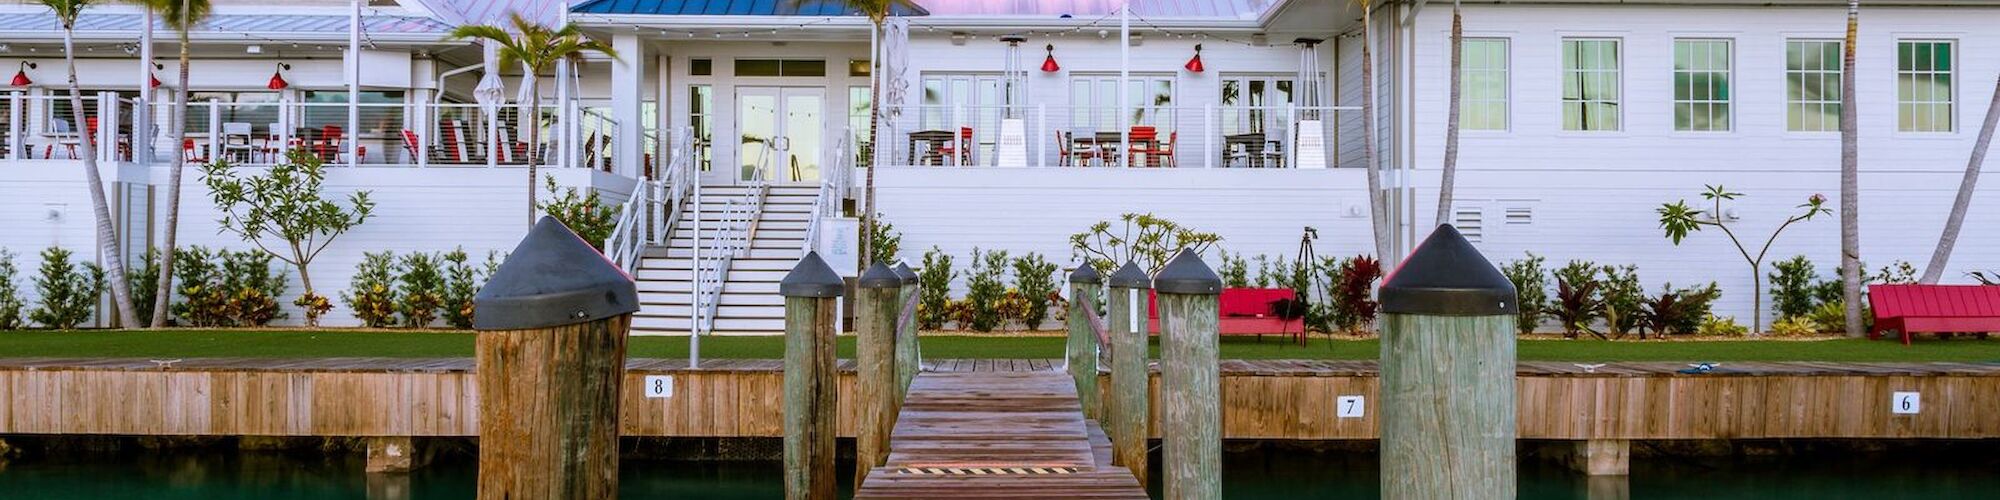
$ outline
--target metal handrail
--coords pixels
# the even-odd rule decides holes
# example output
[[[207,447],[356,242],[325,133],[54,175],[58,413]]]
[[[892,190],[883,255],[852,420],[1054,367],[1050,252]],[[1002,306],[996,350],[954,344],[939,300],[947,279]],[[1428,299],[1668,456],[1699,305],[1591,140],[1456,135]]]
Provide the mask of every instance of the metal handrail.
[[[819,239],[823,219],[834,217],[838,206],[835,202],[845,193],[843,180],[850,176],[850,171],[847,166],[850,159],[847,155],[848,141],[844,137],[836,142],[832,173],[828,174],[823,169],[821,181],[807,227],[801,250],[802,254],[814,250]]]
[[[626,204],[621,208],[614,231],[607,237],[603,247],[609,259],[629,274],[634,273],[646,246],[659,243],[679,220],[682,211],[681,206],[695,175],[692,169],[691,129],[684,128],[677,132],[676,149],[661,179],[641,179],[637,181]]]
[[[768,185],[764,175],[775,151],[768,142],[761,145],[758,166],[752,172],[744,193],[727,201],[713,236],[705,245],[698,231],[694,236],[695,245],[704,251],[695,263],[695,291],[691,306],[699,318],[695,322],[697,336],[701,330],[712,330],[720,296],[727,281],[727,276],[734,259],[750,248],[755,229],[755,223],[761,212]]]

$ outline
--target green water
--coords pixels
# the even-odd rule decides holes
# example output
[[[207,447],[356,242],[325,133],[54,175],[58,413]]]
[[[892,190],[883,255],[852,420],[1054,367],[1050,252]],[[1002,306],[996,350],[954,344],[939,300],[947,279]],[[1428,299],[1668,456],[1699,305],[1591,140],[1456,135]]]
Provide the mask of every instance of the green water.
[[[449,459],[401,477],[383,475],[369,480],[352,454],[331,459],[267,453],[131,452],[85,460],[18,460],[0,469],[0,499],[349,499],[378,498],[472,498],[477,466],[469,459]],[[1636,459],[1628,487],[1632,498],[1754,498],[1758,499],[1905,498],[1939,499],[2000,497],[2000,460],[1925,457],[1922,453],[1891,456],[1845,453],[1772,459]],[[1228,498],[1268,499],[1371,498],[1377,496],[1378,467],[1372,454],[1324,454],[1262,450],[1228,455],[1223,477]],[[628,460],[621,465],[622,498],[764,499],[781,497],[779,464],[773,462],[687,462]],[[1521,466],[1520,498],[1550,499],[1589,498],[1583,478],[1532,461]],[[380,494],[394,489],[409,493],[404,497]]]

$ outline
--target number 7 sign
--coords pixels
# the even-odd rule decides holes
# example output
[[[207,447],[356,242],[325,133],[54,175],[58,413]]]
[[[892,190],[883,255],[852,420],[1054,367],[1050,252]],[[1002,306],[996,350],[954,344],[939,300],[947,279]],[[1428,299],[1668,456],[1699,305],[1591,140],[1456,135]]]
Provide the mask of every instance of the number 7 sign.
[[[1337,398],[1337,402],[1336,413],[1338,418],[1362,418],[1365,414],[1365,400],[1364,396],[1356,395],[1342,396]]]

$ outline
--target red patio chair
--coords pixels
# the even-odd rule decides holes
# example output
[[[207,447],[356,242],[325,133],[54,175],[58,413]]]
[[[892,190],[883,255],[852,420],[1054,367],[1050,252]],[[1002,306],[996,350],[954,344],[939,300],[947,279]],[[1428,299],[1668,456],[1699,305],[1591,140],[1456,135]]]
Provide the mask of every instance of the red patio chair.
[[[948,158],[952,158],[952,162],[964,166],[972,166],[971,150],[973,135],[973,129],[969,127],[960,127],[959,137],[954,141],[946,144],[939,149],[939,153]]]

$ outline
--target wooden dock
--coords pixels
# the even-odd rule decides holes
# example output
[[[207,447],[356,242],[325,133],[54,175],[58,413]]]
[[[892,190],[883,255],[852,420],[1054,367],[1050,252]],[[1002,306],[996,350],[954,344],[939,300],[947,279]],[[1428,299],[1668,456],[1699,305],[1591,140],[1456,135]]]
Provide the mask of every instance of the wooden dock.
[[[1094,422],[1086,422],[1071,379],[1059,371],[925,373],[916,378],[894,428],[887,465],[874,469],[857,491],[856,499],[977,498],[1034,498],[1147,499],[1147,493],[1128,469],[1111,465],[1108,440]]]

